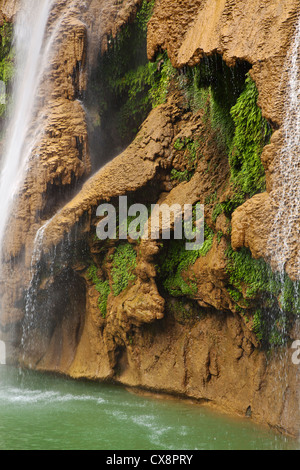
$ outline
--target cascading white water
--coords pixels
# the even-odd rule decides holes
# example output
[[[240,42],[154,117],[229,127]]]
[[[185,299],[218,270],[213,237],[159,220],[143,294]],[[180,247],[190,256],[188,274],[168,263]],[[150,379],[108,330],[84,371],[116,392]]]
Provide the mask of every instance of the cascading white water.
[[[44,43],[46,28],[52,5],[54,0],[23,0],[14,25],[14,42],[16,58],[16,67],[10,118],[7,126],[5,148],[2,158],[1,165],[0,188],[1,213],[0,226],[0,246],[2,246],[5,230],[9,215],[13,208],[13,203],[19,189],[26,170],[26,166],[33,146],[36,141],[36,129],[35,135],[28,138],[33,115],[37,104],[38,91],[43,75],[44,70],[47,65],[47,55],[44,51],[50,50],[50,46]],[[5,345],[0,343],[0,361],[5,364]]]
[[[36,236],[34,242],[34,248],[31,261],[31,281],[27,293],[25,301],[25,318],[23,326],[22,336],[21,340],[21,344],[23,351],[23,360],[25,360],[25,352],[28,347],[28,344],[26,345],[30,336],[30,331],[33,329],[37,294],[40,279],[39,272],[36,268],[37,263],[40,261],[42,253],[43,247],[43,242],[44,234],[45,230],[52,219],[50,219],[37,231]]]
[[[274,332],[279,333],[279,344],[283,345],[291,332],[289,322],[292,316],[295,320],[292,333],[294,339],[300,339],[299,317],[300,313],[300,284],[298,280],[292,284],[288,276],[291,265],[295,275],[299,276],[300,261],[299,242],[300,207],[300,16],[299,18],[292,43],[286,58],[284,80],[281,85],[285,88],[285,101],[284,116],[282,128],[283,136],[283,144],[276,162],[276,172],[278,178],[271,194],[276,211],[269,240],[269,248],[272,255],[272,264],[276,271],[276,277],[279,282],[281,294],[279,298],[279,308],[277,312],[273,308],[268,308],[268,319],[274,328]],[[277,367],[273,371],[281,385],[286,391],[286,401],[290,385],[290,376],[288,372],[289,367],[282,367],[279,372]],[[282,364],[295,364],[292,360],[293,348],[286,347],[278,350],[278,357]],[[300,374],[295,366],[295,378],[299,391],[300,379]],[[272,281],[270,281],[270,291],[272,291]],[[300,407],[300,398],[298,394],[298,403]]]
[[[274,199],[278,208],[276,216],[274,220],[272,233],[270,243],[272,243],[273,258],[280,273],[284,275],[286,264],[289,260],[291,256],[291,250],[294,250],[294,263],[300,268],[299,237],[300,207],[300,19],[299,17],[294,39],[287,57],[286,68],[288,72],[288,78],[285,107],[285,116],[283,124],[284,142],[279,158],[278,166],[279,164],[278,172],[280,179],[278,186],[279,190],[274,192]]]
[[[0,224],[0,244],[3,238],[8,216],[12,208],[12,202],[19,188],[30,153],[30,144],[26,141],[36,101],[38,88],[42,77],[41,66],[46,27],[53,0],[23,0],[22,6],[17,16],[14,30],[16,57],[16,72],[13,96],[13,102],[9,124],[7,128],[5,150],[2,160],[0,186],[1,215]]]

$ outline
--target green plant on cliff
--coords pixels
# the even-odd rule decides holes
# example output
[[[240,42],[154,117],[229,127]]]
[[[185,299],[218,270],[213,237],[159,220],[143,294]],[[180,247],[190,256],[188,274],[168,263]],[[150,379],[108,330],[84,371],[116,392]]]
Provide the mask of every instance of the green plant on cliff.
[[[2,26],[0,28],[0,80],[5,84],[7,92],[14,73],[14,52],[12,47],[13,33],[13,27],[11,23],[4,21]],[[6,108],[7,96],[5,93],[5,96],[1,96],[0,113],[0,118],[4,115]]]
[[[98,102],[100,120],[97,124],[103,129],[103,135],[111,133],[113,138],[109,139],[110,147],[113,140],[122,147],[127,146],[133,139],[137,133],[140,125],[145,119],[152,108],[164,102],[169,88],[171,77],[175,70],[165,52],[158,55],[155,62],[149,62],[147,56],[147,26],[152,14],[155,1],[144,0],[137,12],[135,19],[120,29],[115,38],[109,37],[107,51],[99,56],[98,67],[92,74],[90,88],[90,103],[94,108],[94,102]]]
[[[162,54],[157,56],[155,63],[148,63],[148,70],[150,79],[149,81],[150,87],[148,95],[152,106],[154,108],[159,105],[165,103],[167,96],[169,92],[171,83],[173,79],[177,78],[177,71],[173,67],[169,58],[166,52]]]
[[[1,39],[0,46],[0,79],[7,85],[12,78],[14,69],[14,53],[12,47],[13,32],[13,28],[12,24],[4,21],[2,26],[0,28],[0,35]]]
[[[128,131],[128,120],[134,119],[140,121],[143,117],[145,118],[151,109],[165,102],[169,89],[171,81],[175,74],[175,70],[172,66],[170,61],[166,53],[158,55],[154,63],[148,62],[144,65],[140,65],[136,68],[128,71],[121,77],[115,80],[112,84],[113,93],[118,97],[126,97],[125,101],[121,108],[120,113],[123,127],[122,132],[124,133]],[[134,128],[134,132],[137,133],[137,128]]]
[[[175,318],[178,323],[183,325],[188,324],[192,322],[198,321],[201,317],[201,312],[196,302],[185,297],[180,298],[174,298],[168,299],[166,306],[167,312],[171,314]]]
[[[180,183],[186,181],[190,181],[194,174],[197,167],[198,161],[200,157],[199,152],[200,144],[196,139],[190,138],[178,138],[174,144],[174,149],[179,152],[183,152],[183,163],[186,168],[182,171],[178,171],[177,169],[173,168],[171,171],[171,180],[174,180]]]
[[[253,318],[253,324],[252,329],[256,336],[259,342],[260,341],[261,342],[263,340],[264,336],[265,324],[264,326],[263,318],[261,310],[257,310],[254,315]]]
[[[251,253],[248,249],[244,248],[237,252],[229,248],[226,253],[228,258],[227,271],[230,276],[230,284],[246,299],[252,299],[262,292],[268,292],[274,295],[279,295],[281,284],[267,263],[262,259],[257,260],[252,258]]]
[[[220,105],[220,101],[212,97],[211,112],[211,118],[213,127],[221,129],[221,133],[228,152],[233,192],[230,198],[226,201],[221,203],[217,203],[214,213],[214,219],[224,211],[229,217],[235,209],[243,203],[245,199],[265,190],[266,186],[265,173],[261,160],[261,155],[264,147],[269,141],[271,134],[271,128],[267,121],[263,118],[261,110],[257,105],[258,91],[254,82],[248,74],[245,81],[244,89],[233,106],[229,110],[230,117],[226,116],[227,110]]]
[[[228,290],[237,307],[241,312],[251,310],[256,303],[260,302],[260,309],[256,309],[253,315],[253,330],[256,334],[259,340],[263,341],[265,345],[272,346],[281,345],[285,340],[287,334],[289,317],[292,320],[295,316],[299,316],[300,310],[300,283],[293,282],[286,274],[282,283],[282,278],[278,273],[274,273],[269,265],[262,259],[253,259],[251,253],[248,249],[244,248],[237,252],[230,247],[227,251],[227,271],[229,275],[229,283]]]
[[[155,0],[143,0],[140,8],[137,13],[136,18],[136,22],[141,32],[147,32],[147,30],[148,24],[153,14],[153,12],[155,4]]]
[[[251,197],[256,194],[265,190],[266,186],[265,173],[261,160],[261,154],[264,147],[269,141],[271,134],[271,128],[267,121],[263,118],[261,110],[257,105],[258,93],[256,86],[248,74],[247,76],[244,89],[237,100],[236,104],[230,109],[230,114],[232,118],[233,128],[232,136],[230,139],[230,125],[224,126],[224,112],[221,120],[215,118],[213,109],[219,109],[219,105],[216,106],[214,99],[211,109],[213,111],[211,117],[212,121],[218,122],[220,129],[223,128],[222,134],[225,136],[227,150],[229,157],[232,190],[230,196],[223,202],[216,201],[212,217],[214,223],[220,214],[225,213],[227,217],[231,216],[235,209],[244,203],[247,197]]]
[[[271,128],[267,121],[263,118],[261,110],[257,105],[258,95],[258,91],[254,82],[248,74],[246,81],[244,90],[238,99],[236,105],[232,107],[231,113],[235,126],[235,130],[231,148],[229,161],[231,169],[232,181],[239,186],[244,194],[251,196],[266,189],[265,176],[265,172],[261,160],[262,151],[265,145],[269,142],[271,135]]]
[[[113,283],[112,286],[114,296],[118,296],[122,292],[128,287],[129,283],[134,281],[136,277],[134,271],[136,267],[137,257],[136,251],[132,245],[128,243],[118,245],[112,257],[112,269],[111,271]]]
[[[99,292],[100,296],[98,300],[98,306],[100,310],[102,317],[105,318],[107,313],[107,305],[108,297],[111,292],[110,288],[109,281],[105,280],[106,281],[100,280],[97,273],[98,269],[95,265],[91,265],[87,273],[87,279],[93,282],[94,285],[97,291]]]
[[[215,223],[218,217],[223,213],[228,217],[230,217],[237,207],[238,207],[244,203],[246,197],[244,193],[238,188],[234,186],[232,195],[223,202],[217,202],[215,205],[212,216],[212,221]]]
[[[212,247],[214,235],[213,231],[205,224],[205,242],[199,250],[190,251],[186,250],[186,240],[171,240],[168,246],[164,246],[159,258],[158,271],[158,277],[163,287],[171,296],[176,297],[188,296],[192,297],[196,294],[197,286],[194,280],[189,278],[187,272],[188,268],[194,264],[198,258],[206,256]],[[182,274],[186,274],[184,279]]]
[[[234,133],[234,123],[230,111],[237,101],[244,88],[246,74],[249,69],[249,65],[245,62],[237,62],[236,67],[230,67],[225,63],[220,55],[216,54],[209,57],[205,57],[201,60],[200,64],[194,67],[186,67],[182,74],[178,79],[179,86],[182,90],[186,98],[188,107],[191,111],[196,112],[201,109],[204,111],[204,124],[210,123],[212,129],[216,131],[216,143],[229,151]]]
[[[201,108],[203,112],[203,123],[206,127],[208,124],[215,133],[214,141],[228,156],[230,168],[232,188],[232,195],[222,203],[217,201],[213,216],[214,220],[223,212],[228,216],[249,197],[257,193],[264,191],[266,186],[264,169],[261,160],[261,154],[264,147],[270,140],[271,128],[267,121],[263,118],[262,113],[257,104],[258,96],[258,91],[254,82],[248,73],[250,65],[245,62],[237,62],[235,67],[228,67],[219,55],[203,58],[199,65],[195,67],[188,67],[178,79],[179,86],[185,95],[189,109],[196,113]]]

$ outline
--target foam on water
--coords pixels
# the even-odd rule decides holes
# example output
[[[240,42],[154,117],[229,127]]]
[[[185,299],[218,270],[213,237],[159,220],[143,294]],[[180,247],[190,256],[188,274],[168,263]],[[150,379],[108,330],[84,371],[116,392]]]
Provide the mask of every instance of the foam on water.
[[[106,400],[100,397],[85,395],[62,394],[62,393],[56,391],[34,390],[19,388],[2,388],[0,391],[0,399],[2,403],[13,404],[18,404],[22,405],[31,404],[45,404],[49,405],[54,404],[70,402],[93,402],[97,405],[101,405],[105,403]]]

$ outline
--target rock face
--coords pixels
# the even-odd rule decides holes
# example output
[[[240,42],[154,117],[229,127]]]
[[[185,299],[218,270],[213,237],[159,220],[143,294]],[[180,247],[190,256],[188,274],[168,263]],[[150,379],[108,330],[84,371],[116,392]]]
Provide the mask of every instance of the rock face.
[[[295,30],[300,7],[296,0],[265,2],[260,1],[156,0],[154,13],[148,27],[148,56],[152,61],[159,50],[167,50],[173,66],[179,69],[199,64],[203,57],[220,55],[229,66],[246,61],[259,92],[259,105],[274,130],[270,144],[264,147],[262,158],[267,180],[267,191],[250,198],[234,212],[231,221],[223,213],[215,218],[210,202],[212,195],[231,195],[229,162],[223,146],[217,146],[218,132],[205,121],[204,111],[191,112],[185,108],[181,93],[171,89],[165,102],[151,111],[131,145],[96,173],[92,175],[86,112],[81,100],[88,85],[88,71],[96,66],[97,54],[106,52],[109,37],[117,35],[123,25],[134,19],[140,1],[90,0],[86,2],[60,0],[55,3],[49,21],[49,32],[53,31],[59,18],[63,18],[53,47],[52,60],[40,90],[40,104],[32,124],[32,132],[39,122],[44,132],[34,148],[19,196],[17,209],[11,217],[3,249],[1,336],[8,343],[9,361],[44,371],[54,371],[78,378],[97,380],[111,379],[126,385],[190,397],[209,402],[234,413],[252,415],[253,419],[294,435],[298,434],[299,412],[299,379],[291,358],[293,352],[288,346],[266,356],[252,323],[242,314],[249,311],[240,306],[231,295],[226,251],[230,243],[234,250],[249,248],[254,259],[265,258],[276,269],[269,242],[280,178],[279,161],[283,144],[282,128],[287,79],[285,61]],[[97,207],[104,202],[117,203],[117,197],[127,195],[134,203],[180,205],[207,201],[206,220],[212,238],[209,250],[181,273],[185,291],[177,297],[165,291],[162,270],[163,256],[168,247],[155,240],[127,241],[128,251],[135,261],[130,265],[126,256],[116,262],[116,243],[96,241]],[[178,141],[188,141],[195,136],[199,139],[201,158],[188,181],[178,183],[170,176],[172,168],[181,171],[187,150],[175,146]],[[298,258],[299,242],[291,232],[291,253],[286,269],[292,280],[299,279]],[[122,273],[129,281],[120,293],[115,290],[117,272],[125,258],[128,263]],[[3,1],[0,6],[3,18],[12,19],[17,2]],[[289,341],[297,339],[297,323],[289,335]],[[28,292],[35,316],[28,317]],[[99,307],[105,287],[105,315]],[[252,299],[251,313],[261,299]]]
[[[228,64],[233,64],[238,59],[247,60],[252,66],[251,74],[256,83],[259,93],[259,104],[265,117],[277,128],[282,125],[284,115],[289,71],[286,66],[286,56],[290,47],[299,15],[299,5],[293,0],[282,2],[230,2],[225,0],[220,2],[200,0],[187,5],[176,1],[170,5],[162,0],[156,3],[156,13],[150,22],[149,30],[148,54],[151,59],[159,48],[167,49],[170,57],[176,67],[181,67],[186,64],[195,65],[204,57],[216,52],[221,55]],[[262,157],[267,177],[267,193],[252,200],[237,211],[232,222],[233,245],[235,249],[245,246],[250,248],[253,256],[272,260],[274,245],[268,243],[276,210],[276,202],[281,195],[276,193],[281,184],[282,176],[280,170],[281,149],[284,144],[282,130],[278,129],[273,134],[271,144],[265,148]],[[299,279],[298,247],[291,242],[296,232],[292,232],[289,244],[294,245],[287,267],[288,274],[294,279]],[[297,233],[299,222],[294,229]],[[251,223],[248,217],[251,212]]]
[[[1,16],[1,20],[4,19],[11,22],[13,19],[20,6],[20,0],[1,0],[0,5]]]
[[[5,306],[18,303],[24,294],[20,285],[30,282],[30,266],[34,240],[38,229],[51,215],[49,211],[49,201],[51,201],[51,210],[56,211],[66,198],[71,194],[75,187],[90,171],[90,162],[87,143],[87,129],[84,109],[78,99],[85,86],[86,46],[86,28],[84,24],[73,18],[75,4],[71,9],[69,18],[67,2],[57,2],[50,18],[49,30],[57,28],[56,19],[61,9],[66,8],[66,13],[61,25],[61,38],[54,37],[52,44],[53,49],[51,66],[46,68],[41,87],[38,92],[38,101],[29,134],[37,133],[40,137],[34,146],[15,209],[11,215],[4,244],[4,256],[8,264],[3,265],[3,278],[9,280],[9,289],[5,289],[2,301],[3,314],[1,320],[4,326],[11,321],[11,314],[15,321],[18,317],[15,310]],[[16,262],[13,278],[10,274],[10,261],[21,257],[27,269],[23,269],[22,263]],[[57,197],[58,187],[60,193]]]

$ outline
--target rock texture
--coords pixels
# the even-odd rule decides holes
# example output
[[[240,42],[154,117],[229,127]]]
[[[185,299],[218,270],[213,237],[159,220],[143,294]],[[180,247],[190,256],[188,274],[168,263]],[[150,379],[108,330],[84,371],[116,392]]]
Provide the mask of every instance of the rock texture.
[[[13,21],[13,19],[20,6],[20,0],[1,0],[0,5],[0,14],[1,22],[3,18],[4,19],[9,22]]]
[[[86,46],[86,28],[84,24],[73,17],[75,5],[57,1],[49,21],[49,32],[51,39],[52,50],[50,54],[51,64],[46,68],[40,87],[29,139],[34,135],[36,144],[32,150],[24,180],[20,188],[17,203],[9,221],[3,249],[6,263],[3,267],[3,279],[10,280],[2,298],[2,314],[1,321],[4,326],[11,321],[12,316],[16,321],[16,309],[8,307],[8,303],[14,305],[21,301],[23,294],[21,284],[30,282],[30,267],[34,241],[37,231],[45,220],[64,203],[64,198],[69,196],[82,179],[90,173],[90,162],[87,143],[87,129],[84,109],[78,99],[85,86]],[[62,22],[59,26],[60,36],[56,34],[58,12],[63,15],[62,8],[66,9]],[[10,273],[12,259],[17,260],[14,267],[14,277]]]
[[[92,262],[97,266],[99,278],[112,284],[111,257],[115,251],[114,243],[102,245],[95,240],[96,208],[103,202],[116,202],[119,196],[127,195],[137,202],[179,204],[203,202],[213,193],[230,192],[228,158],[216,144],[217,136],[213,129],[203,125],[203,111],[194,114],[186,111],[177,92],[172,90],[165,104],[152,110],[131,145],[98,172],[91,176],[86,115],[81,100],[87,85],[87,72],[95,66],[97,53],[106,50],[109,38],[134,17],[140,1],[90,0],[86,2],[60,0],[55,3],[49,22],[49,34],[54,30],[58,17],[63,19],[53,46],[52,60],[40,91],[40,104],[31,128],[34,132],[38,122],[44,131],[34,149],[19,197],[17,209],[12,216],[5,241],[2,286],[1,336],[8,344],[9,360],[44,371],[54,371],[78,378],[113,380],[126,385],[195,398],[243,415],[252,413],[252,418],[295,436],[298,432],[299,414],[298,377],[288,349],[266,358],[251,327],[240,314],[229,293],[225,252],[229,239],[234,249],[249,247],[254,258],[273,258],[268,242],[276,205],[272,194],[278,189],[278,160],[280,156],[286,80],[285,60],[295,29],[299,6],[296,0],[251,1],[215,0],[157,0],[148,31],[148,55],[151,60],[160,49],[167,50],[173,64],[177,68],[198,64],[203,56],[218,54],[231,66],[241,59],[250,63],[252,76],[259,90],[259,106],[275,130],[270,145],[265,147],[262,158],[267,174],[267,192],[252,197],[233,214],[231,236],[229,223],[224,214],[213,220],[213,208],[208,203],[206,221],[214,233],[212,247],[207,255],[199,258],[183,276],[196,282],[196,294],[186,297],[178,312],[175,299],[163,296],[157,268],[161,247],[157,240],[129,241],[137,254],[133,280],[119,296],[108,294],[106,318],[100,314],[98,289],[87,273]],[[174,142],[192,135],[200,137],[202,157],[190,181],[178,184],[170,179],[170,168],[182,169],[183,153],[174,149]],[[26,295],[29,287],[34,290],[37,315],[31,324],[25,314]],[[294,280],[300,278],[296,262],[298,244],[291,243],[292,253],[286,270]],[[1,1],[0,8],[4,17],[13,18],[15,2]],[[296,327],[289,339],[297,339]],[[20,346],[27,343],[26,355]],[[220,240],[217,235],[221,230],[224,235]]]
[[[156,4],[156,10],[149,26],[148,54],[151,59],[159,48],[166,49],[175,67],[182,67],[186,64],[193,65],[198,64],[202,57],[216,53],[220,54],[230,66],[238,59],[246,60],[252,65],[251,74],[259,90],[259,104],[265,117],[277,128],[282,125],[285,107],[289,71],[286,66],[286,57],[291,44],[299,16],[299,4],[293,0],[264,2],[256,1],[250,3],[246,1],[234,2],[226,0],[219,1],[199,0],[188,4],[178,1],[172,2],[171,6],[167,0],[159,0]],[[246,246],[251,249],[253,256],[269,259],[274,268],[278,268],[272,258],[274,251],[274,243],[270,245],[269,240],[276,211],[276,202],[280,196],[277,192],[281,184],[280,159],[281,149],[284,144],[282,131],[279,129],[273,133],[271,144],[265,148],[262,158],[266,171],[268,184],[267,193],[253,199],[237,211],[232,221],[233,247],[237,249]],[[286,270],[292,279],[299,279],[298,248],[292,241],[300,227],[298,223],[290,235],[289,244],[292,248]],[[251,212],[251,222],[248,216]]]

